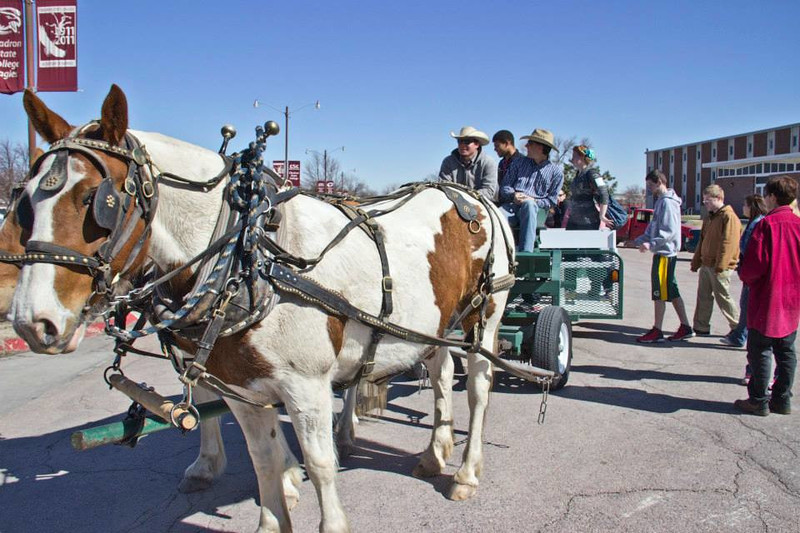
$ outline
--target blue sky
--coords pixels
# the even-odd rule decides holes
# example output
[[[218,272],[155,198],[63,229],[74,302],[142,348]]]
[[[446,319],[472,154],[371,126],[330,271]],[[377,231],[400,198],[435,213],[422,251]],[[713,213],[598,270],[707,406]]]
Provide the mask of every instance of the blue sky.
[[[290,159],[308,160],[304,150],[347,148],[334,154],[343,168],[377,188],[423,178],[438,171],[442,158],[456,146],[448,132],[470,124],[491,135],[499,129],[509,129],[518,137],[542,126],[563,137],[589,137],[597,151],[600,166],[618,177],[620,185],[641,184],[645,171],[644,149],[653,149],[800,121],[797,60],[800,1],[561,2],[443,1],[367,2],[244,1],[206,2],[141,0],[134,2],[78,0],[79,93],[41,93],[44,102],[75,125],[96,118],[109,85],[116,82],[128,95],[131,128],[159,132],[217,150],[220,125],[232,122],[240,133],[230,144],[234,150],[252,140],[254,125],[272,118],[283,126],[283,115],[266,107],[252,108],[254,98],[282,110],[287,105],[293,110],[320,99],[321,110],[307,107],[290,116]],[[25,118],[20,95],[0,95],[0,139],[26,142]],[[283,159],[283,134],[270,143],[267,159]]]

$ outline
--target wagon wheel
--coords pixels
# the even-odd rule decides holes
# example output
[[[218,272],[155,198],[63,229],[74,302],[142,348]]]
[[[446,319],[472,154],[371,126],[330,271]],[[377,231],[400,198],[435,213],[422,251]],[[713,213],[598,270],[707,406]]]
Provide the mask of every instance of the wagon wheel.
[[[561,378],[551,389],[558,390],[564,387],[568,380],[572,359],[572,335],[571,324],[568,314],[563,308],[556,306],[547,306],[539,314],[534,333],[533,346],[531,361],[533,365],[561,374]]]

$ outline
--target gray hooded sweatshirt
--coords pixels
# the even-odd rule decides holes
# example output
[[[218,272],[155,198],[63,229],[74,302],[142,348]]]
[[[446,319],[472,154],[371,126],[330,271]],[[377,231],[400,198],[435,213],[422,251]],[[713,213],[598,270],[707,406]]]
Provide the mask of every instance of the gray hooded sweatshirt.
[[[634,241],[637,246],[647,242],[650,247],[650,251],[656,254],[671,257],[676,256],[680,249],[681,241],[681,214],[680,207],[683,201],[676,194],[673,189],[667,189],[665,193],[657,197],[652,218],[644,233]]]

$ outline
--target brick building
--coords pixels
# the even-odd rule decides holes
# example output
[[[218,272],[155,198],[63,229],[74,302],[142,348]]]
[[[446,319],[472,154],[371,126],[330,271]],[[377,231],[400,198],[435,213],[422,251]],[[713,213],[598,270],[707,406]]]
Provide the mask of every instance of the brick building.
[[[783,126],[655,150],[645,151],[647,170],[659,169],[669,178],[669,184],[683,200],[684,211],[688,213],[699,213],[702,205],[702,190],[711,183],[719,184],[725,192],[726,203],[731,204],[741,216],[741,206],[746,196],[754,193],[763,194],[763,188],[768,179],[774,176],[787,174],[800,181],[800,122]]]

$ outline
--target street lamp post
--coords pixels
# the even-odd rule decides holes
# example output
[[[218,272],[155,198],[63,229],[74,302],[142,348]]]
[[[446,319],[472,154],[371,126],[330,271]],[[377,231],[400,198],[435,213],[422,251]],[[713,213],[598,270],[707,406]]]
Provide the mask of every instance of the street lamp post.
[[[290,115],[313,105],[316,110],[321,108],[319,99],[315,102],[304,105],[290,112],[288,104],[283,111],[268,104],[264,103],[257,99],[255,99],[253,103],[253,108],[258,108],[263,105],[275,110],[284,115],[285,121],[284,134],[285,132],[285,146],[284,169],[283,173],[284,183],[288,178],[289,159],[288,155],[289,147],[288,143],[289,133],[289,119]]]

